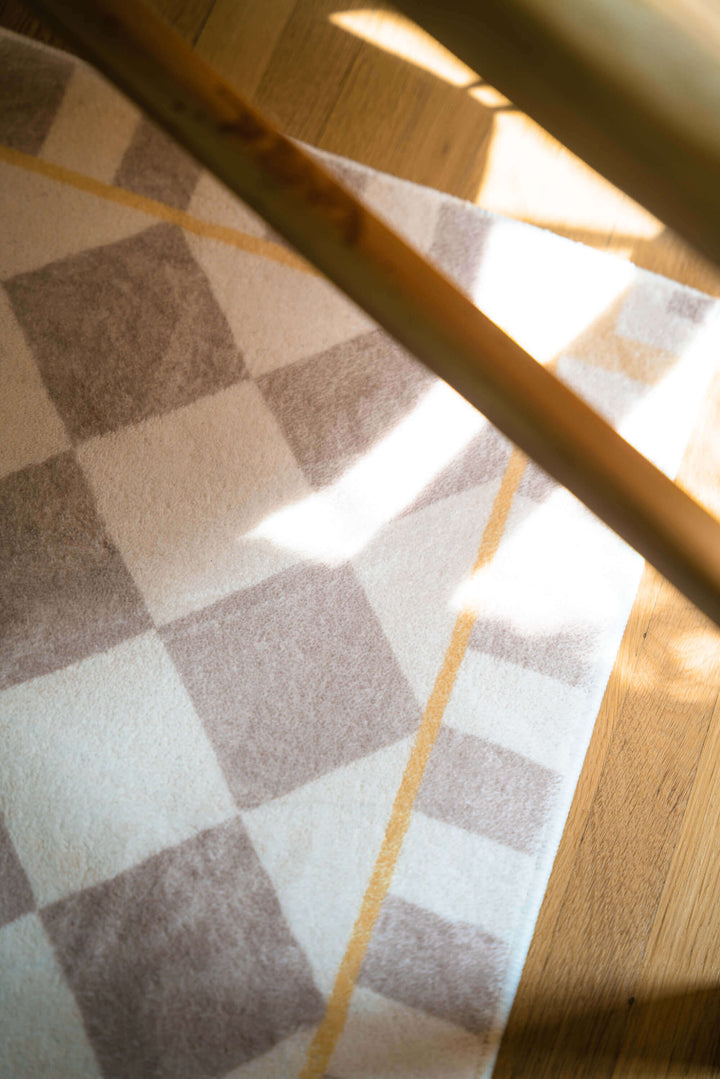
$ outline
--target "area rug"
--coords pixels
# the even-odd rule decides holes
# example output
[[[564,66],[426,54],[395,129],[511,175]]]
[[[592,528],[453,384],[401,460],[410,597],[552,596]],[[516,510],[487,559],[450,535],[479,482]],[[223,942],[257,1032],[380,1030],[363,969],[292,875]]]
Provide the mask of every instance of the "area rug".
[[[0,1074],[6,1078],[475,1079],[490,1074],[593,725],[642,570],[641,560],[444,385],[432,377],[88,68],[65,55],[7,34],[0,39],[0,331],[2,338],[0,419]],[[603,254],[345,161],[324,157],[328,166],[452,276],[487,313],[594,405],[669,474],[675,471],[720,347],[720,309],[711,299]]]

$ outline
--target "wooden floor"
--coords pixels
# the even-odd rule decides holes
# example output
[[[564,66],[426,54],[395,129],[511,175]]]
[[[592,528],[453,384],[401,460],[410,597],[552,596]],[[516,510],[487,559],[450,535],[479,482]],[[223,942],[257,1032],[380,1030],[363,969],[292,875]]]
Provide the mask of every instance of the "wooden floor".
[[[641,1077],[720,1075],[720,709],[720,635],[690,605],[647,569],[607,692],[552,876],[495,1073],[496,1079],[584,1076],[630,1079]],[[386,8],[358,0],[153,0],[153,4],[204,56],[288,134],[387,171],[470,199],[490,209],[538,224],[720,296],[720,276],[651,217],[585,167],[487,85]],[[720,367],[680,475],[684,486],[720,515]],[[39,27],[15,0],[0,0],[0,23],[38,34]]]

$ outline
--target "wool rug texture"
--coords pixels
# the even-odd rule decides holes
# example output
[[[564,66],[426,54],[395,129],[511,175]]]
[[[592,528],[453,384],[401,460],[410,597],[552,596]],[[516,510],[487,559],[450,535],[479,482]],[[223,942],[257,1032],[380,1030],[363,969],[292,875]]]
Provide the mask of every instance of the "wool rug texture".
[[[413,360],[92,70],[64,54],[4,33],[0,51],[0,1075],[14,1079],[210,1079],[479,1079],[490,1074],[593,725],[641,574],[642,560],[442,383]],[[719,303],[628,263],[340,159],[321,156],[326,165],[450,275],[489,315],[592,404],[669,475],[675,472],[720,347]]]

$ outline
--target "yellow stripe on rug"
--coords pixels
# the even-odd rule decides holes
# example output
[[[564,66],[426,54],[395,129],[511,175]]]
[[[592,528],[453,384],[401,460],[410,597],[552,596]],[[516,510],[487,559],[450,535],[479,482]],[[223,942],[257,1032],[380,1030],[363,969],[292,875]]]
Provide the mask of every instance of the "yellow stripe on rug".
[[[325,1015],[310,1046],[300,1079],[322,1079],[345,1025],[357,979],[383,901],[387,895],[403,842],[410,823],[412,809],[466,651],[477,613],[477,606],[465,606],[457,617],[448,647],[424,712],[408,762],[395,798],[381,847],[331,993]],[[193,234],[223,243],[307,274],[317,275],[315,268],[283,245],[247,234],[231,227],[214,224],[161,202],[87,176],[74,170],[0,145],[0,162],[32,172],[108,201],[142,212],[159,220],[174,224]],[[503,536],[514,497],[527,463],[525,455],[514,449],[493,504],[490,516],[482,537],[473,571],[473,575],[493,560]]]
[[[0,146],[0,161],[28,172],[32,172],[100,198],[144,213],[155,218],[178,226],[188,232],[201,237],[217,241],[310,275],[321,276],[317,270],[293,251],[278,243],[250,235],[228,226],[217,225],[159,201],[98,180],[71,169],[4,146]]]
[[[477,606],[466,606],[458,615],[449,644],[426,707],[392,809],[381,847],[331,993],[325,1015],[308,1050],[308,1057],[299,1079],[322,1079],[344,1027],[358,976],[383,901],[387,894],[410,820],[412,809],[463,659],[477,614]],[[525,455],[515,447],[506,469],[483,534],[473,572],[473,576],[493,560],[505,530],[513,500],[527,463]]]

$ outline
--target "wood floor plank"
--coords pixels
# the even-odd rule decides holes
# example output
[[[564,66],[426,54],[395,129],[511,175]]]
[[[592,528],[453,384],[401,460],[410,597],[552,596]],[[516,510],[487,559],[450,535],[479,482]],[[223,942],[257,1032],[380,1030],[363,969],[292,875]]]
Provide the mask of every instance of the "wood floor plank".
[[[656,994],[646,1000],[640,996],[631,1010],[628,1026],[633,1032],[627,1038],[620,1061],[613,1075],[614,1079],[674,1079],[718,1076],[720,1072],[720,990],[715,979],[702,988],[694,980],[676,992],[664,996]]]
[[[547,940],[544,961],[529,998],[526,987],[518,996],[517,1013],[509,1025],[496,1069],[497,1079],[513,1077],[610,1076],[622,1046],[630,999],[636,996],[642,961],[713,710],[704,688],[720,676],[720,660],[716,635],[704,618],[688,604],[678,605],[675,591],[663,581],[628,693],[622,705],[582,835],[574,835],[575,856],[563,898]],[[665,692],[656,693],[659,679]]]
[[[402,177],[472,199],[482,178],[486,148],[492,134],[493,112],[472,98],[466,86],[456,86],[414,63],[412,48],[407,57],[377,46],[371,41],[361,41],[360,48],[322,133],[323,147]],[[367,16],[358,27],[366,33],[392,45],[393,14],[374,12],[373,19]]]
[[[631,1012],[621,1054],[612,1079],[720,1074],[720,918],[716,907],[720,888],[720,707],[718,703],[718,683],[709,664],[702,697],[716,702],[707,737],[702,749],[691,793],[646,948],[636,996],[637,1007]],[[694,494],[715,512],[720,512],[720,374],[709,392],[686,467]],[[703,640],[687,640],[686,647],[694,652],[703,647]],[[720,652],[716,631],[710,636],[711,647]]]
[[[647,947],[636,995],[636,1007],[631,1011],[620,1057],[612,1079],[652,1079],[659,1076],[676,1078],[687,1075],[720,1074],[720,926],[717,915],[717,898],[720,887],[720,858],[717,839],[720,834],[720,710],[716,707]]]
[[[273,53],[295,5],[295,0],[274,0],[273,4],[265,0],[216,0],[195,44],[196,50],[205,59],[241,93],[251,99],[256,97],[258,86],[269,65]]]
[[[344,9],[362,6],[362,0],[346,0],[340,5],[334,0],[297,0],[278,38],[256,92],[255,104],[288,135],[317,145],[341,88],[360,49],[362,42],[331,24],[329,17],[340,6]]]
[[[552,877],[542,905],[522,977],[521,990],[518,994],[508,1028],[508,1040],[513,1043],[519,1039],[524,1026],[532,1022],[532,1012],[537,998],[542,991],[542,977],[557,945],[553,933],[571,885],[578,847],[584,831],[613,738],[616,724],[634,679],[642,648],[662,584],[662,577],[646,563],[638,592],[598,716],[553,868]]]

